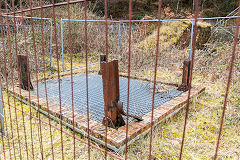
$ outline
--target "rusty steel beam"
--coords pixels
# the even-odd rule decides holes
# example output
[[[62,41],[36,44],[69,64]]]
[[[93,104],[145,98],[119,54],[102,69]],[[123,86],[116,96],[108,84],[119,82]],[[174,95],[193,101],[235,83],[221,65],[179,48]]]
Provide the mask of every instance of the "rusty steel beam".
[[[196,0],[194,6],[195,11],[193,32],[193,36],[192,47],[190,68],[189,75],[189,82],[188,95],[186,107],[186,111],[184,123],[182,139],[181,144],[180,152],[179,156],[179,160],[181,160],[182,159],[184,143],[185,139],[186,129],[188,117],[189,111],[190,101],[191,89],[193,76],[193,70],[195,58],[196,43],[197,37],[197,25],[199,13],[199,0]]]
[[[190,71],[191,61],[187,60],[185,60],[183,64],[183,70],[182,83],[178,88],[178,90],[183,91],[187,91],[189,88],[189,84],[190,80],[189,82],[190,75]]]
[[[104,99],[105,107],[104,105],[105,116],[103,120],[103,124],[113,128],[119,127],[125,125],[125,121],[123,120],[122,115],[132,117],[139,121],[140,121],[144,120],[139,116],[127,114],[123,109],[123,104],[120,100],[119,81],[119,79],[118,60],[114,60],[110,62],[106,62],[106,56],[101,56],[101,58],[103,58],[100,66],[101,66],[102,79],[103,83],[103,91]],[[105,120],[108,119],[107,121]]]
[[[129,115],[131,114],[126,115],[128,114],[125,112],[124,113],[123,106],[123,102],[119,101],[118,102],[117,106],[120,113],[121,114],[125,116],[127,116],[134,118],[139,121],[143,121],[142,117],[134,115]]]
[[[17,55],[18,60],[18,64],[20,72],[20,88],[24,89],[25,90],[33,90],[33,87],[31,81],[28,77],[28,76],[30,73],[30,72],[27,65],[28,61],[28,60],[27,56],[23,55]],[[31,86],[28,86],[29,85]]]
[[[104,103],[105,103],[104,108],[105,116],[103,120],[103,124],[113,128],[125,125],[125,123],[121,114],[121,113],[118,108],[118,104],[120,99],[119,82],[119,81],[118,60],[114,60],[110,62],[102,62],[101,65],[102,79],[103,83],[103,87]]]
[[[9,15],[21,13],[28,12],[32,10],[32,11],[35,10],[41,9],[44,8],[49,8],[55,6],[53,7],[60,6],[70,4],[78,3],[80,2],[84,2],[84,0],[73,0],[75,1],[63,2],[62,2],[54,4],[50,4],[36,7],[26,9],[15,11],[16,12],[5,13],[2,15]]]

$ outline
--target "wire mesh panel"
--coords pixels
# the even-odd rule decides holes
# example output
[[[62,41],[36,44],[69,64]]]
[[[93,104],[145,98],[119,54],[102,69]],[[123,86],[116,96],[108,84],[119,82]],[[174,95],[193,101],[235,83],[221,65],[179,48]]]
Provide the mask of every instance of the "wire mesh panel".
[[[189,53],[191,52],[191,41],[193,21],[187,20],[163,20],[160,32],[160,51],[162,56],[158,59],[159,72],[166,71],[167,69],[169,76],[162,76],[161,79],[167,78],[164,80],[173,83],[180,80],[179,76],[181,71],[182,62],[189,57]],[[157,29],[157,20],[134,20],[131,27],[132,33],[132,41],[134,45],[131,58],[132,62],[131,68],[133,76],[143,77],[150,80],[153,78],[153,75],[155,56],[154,52],[156,49],[155,43],[157,34],[156,27]],[[120,72],[127,72],[128,48],[128,36],[129,26],[128,21],[108,21],[109,54],[109,58],[121,60],[119,67]],[[105,28],[104,20],[87,20],[88,24],[88,37],[91,42],[88,46],[89,47],[90,57],[89,62],[94,64],[99,62],[99,55],[104,54],[105,50],[105,39],[104,41],[105,34],[104,32]],[[72,31],[73,43],[76,48],[74,50],[74,59],[77,65],[72,68],[76,68],[79,66],[84,65],[84,20],[71,19],[70,22],[74,29]],[[68,39],[69,41],[68,32],[68,20],[64,18],[61,22],[61,37],[62,57],[61,61],[63,69],[69,70],[70,66],[69,60],[67,52],[69,50]],[[199,42],[199,44],[206,43],[204,42]],[[180,53],[177,56],[176,53]]]
[[[137,115],[141,117],[147,113],[151,111],[151,104],[152,92],[153,84],[149,82],[145,81],[146,82],[132,79],[131,81],[132,83],[130,90],[130,107],[129,114],[133,115]],[[90,74],[88,75],[89,85],[89,105],[91,118],[101,123],[103,119],[104,115],[104,103],[103,98],[102,79],[101,75]],[[86,115],[86,110],[87,100],[85,96],[86,94],[86,84],[84,83],[86,80],[86,76],[87,75],[83,74],[79,76],[74,76],[73,81],[75,90],[74,91],[74,96],[75,102],[74,100],[75,111],[81,114]],[[157,87],[157,91],[155,99],[155,108],[180,95],[183,91],[178,91],[176,87],[170,86],[164,87],[159,84]],[[61,79],[61,84],[62,88],[61,92],[62,98],[62,105],[71,108],[71,89],[70,77],[66,77]],[[47,89],[49,101],[54,103],[58,103],[58,80],[51,80],[47,82]],[[127,98],[126,89],[127,91],[127,78],[120,78],[120,94],[121,100],[124,104],[124,110],[126,110]],[[44,83],[39,83],[39,96],[45,99],[45,92]],[[35,90],[35,95],[37,94]],[[129,122],[133,120],[132,118]]]
[[[105,25],[103,20],[93,20],[95,21],[90,21],[87,25],[88,40],[92,43],[88,44],[90,58],[89,59],[89,63],[94,63],[99,62],[99,56],[103,54],[104,54],[105,40],[104,42],[105,35],[104,31],[105,29]],[[75,59],[76,65],[78,62],[78,67],[79,66],[83,65],[85,60],[84,49],[85,42],[84,41],[84,20],[70,20],[71,24],[72,28],[73,27],[72,31],[73,47],[74,45],[73,52],[74,50],[73,55]],[[67,52],[69,48],[68,41],[69,41],[68,30],[68,21],[67,19],[63,19],[62,21],[61,19],[61,32],[62,54],[62,64],[63,62],[62,68],[68,70],[70,70],[70,61],[67,55]],[[112,43],[109,43],[109,50],[112,55],[113,58],[120,58],[119,56],[115,56],[119,54],[119,28],[119,27],[118,23],[113,21],[114,22],[109,22],[108,29],[109,30],[108,34],[109,40]]]
[[[41,18],[32,17],[12,16],[6,16],[8,15],[2,17],[2,23],[3,21],[2,30],[3,36],[5,44],[6,48],[5,48],[7,53],[13,53],[21,55],[25,55],[28,49],[29,55],[30,69],[34,72],[35,65],[34,48],[33,44],[34,46],[35,44],[36,54],[38,55],[38,59],[37,60],[39,69],[41,72],[43,67],[42,65],[42,61],[43,61],[41,56],[42,52],[41,51],[42,47],[41,42]],[[45,59],[47,68],[51,69],[52,53],[52,19],[50,18],[44,18],[43,21],[43,25],[45,26],[43,30],[44,37],[43,37],[45,44],[46,55]],[[1,60],[1,70],[4,70],[4,64],[3,60],[4,60],[3,50],[2,49],[0,54]],[[35,32],[34,36],[35,42],[33,43],[33,29],[31,24],[31,20],[33,21]],[[7,72],[11,72],[10,67],[10,63],[6,63],[9,67],[7,67]],[[15,56],[13,56],[13,61],[16,61]],[[7,54],[6,53],[6,57],[10,58],[11,57]],[[18,67],[14,63],[14,69]],[[18,42],[16,46],[15,40]],[[14,70],[15,74],[18,71]],[[26,43],[27,45],[27,49],[26,48]],[[35,78],[33,75],[33,79]]]

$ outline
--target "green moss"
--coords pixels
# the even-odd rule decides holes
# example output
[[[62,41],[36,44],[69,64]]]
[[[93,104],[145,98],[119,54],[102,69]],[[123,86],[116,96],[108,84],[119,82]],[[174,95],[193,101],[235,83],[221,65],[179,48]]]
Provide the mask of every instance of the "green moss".
[[[165,50],[172,46],[172,45],[176,44],[184,48],[189,46],[190,42],[190,39],[192,22],[188,21],[183,21],[185,22],[166,22],[162,23],[162,25],[160,29],[160,36],[159,38],[160,42],[161,50]],[[206,43],[210,36],[211,32],[211,26],[209,23],[203,22],[199,22],[197,23],[198,27],[197,46],[199,48],[200,48]],[[155,28],[155,30],[151,32],[153,33],[150,35],[138,44],[138,51],[143,53],[147,52],[151,52],[155,47],[157,39],[157,31]],[[153,26],[149,28],[153,29]]]
[[[177,43],[179,39],[182,35],[186,28],[187,28],[191,25],[190,24],[189,22],[166,22],[168,23],[163,23],[160,29],[160,37],[159,37],[161,49],[164,50],[165,50],[171,46],[172,45]],[[139,51],[147,52],[152,50],[155,47],[157,39],[157,30],[155,29],[151,35],[150,35],[139,44],[138,47]]]

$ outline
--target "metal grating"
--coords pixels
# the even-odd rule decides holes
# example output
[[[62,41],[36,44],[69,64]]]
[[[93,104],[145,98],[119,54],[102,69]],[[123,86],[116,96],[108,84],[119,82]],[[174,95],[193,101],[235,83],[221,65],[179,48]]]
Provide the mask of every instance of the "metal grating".
[[[149,82],[145,81],[135,80],[137,79],[131,79],[130,84],[130,93],[129,110],[129,114],[141,116],[142,118],[146,113],[151,112],[152,102],[152,96],[153,84]],[[102,84],[102,76],[95,74],[89,74],[88,77],[89,100],[90,118],[99,122],[101,122],[104,116],[104,104]],[[87,105],[86,92],[86,76],[84,73],[83,75],[75,76],[73,77],[74,99],[74,105],[75,111],[82,114],[86,114],[87,110],[86,103]],[[164,88],[159,84],[156,86],[157,90],[168,89],[168,92],[157,92],[155,96],[155,108],[178,96],[184,92],[176,90],[176,87],[170,86],[165,86]],[[71,100],[72,96],[71,89],[71,82],[70,77],[63,77],[61,80],[61,96],[62,106],[69,107],[71,108]],[[53,103],[59,103],[59,98],[58,79],[47,81],[47,90],[49,101]],[[124,105],[124,109],[126,112],[127,102],[127,85],[128,79],[120,77],[119,81],[120,87],[120,99]],[[45,93],[44,82],[42,82],[38,84],[39,86],[39,95],[41,98],[45,98]],[[36,96],[36,86],[34,86],[35,90],[33,92]],[[129,118],[129,122],[134,119]]]

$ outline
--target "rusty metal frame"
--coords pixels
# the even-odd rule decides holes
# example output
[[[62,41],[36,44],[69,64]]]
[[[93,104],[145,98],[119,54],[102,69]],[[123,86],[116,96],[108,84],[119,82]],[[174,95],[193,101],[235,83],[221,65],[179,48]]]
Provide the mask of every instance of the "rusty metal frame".
[[[81,2],[84,2],[84,0],[73,0],[75,1],[64,2],[56,3],[47,5],[43,5],[38,7],[34,7],[26,9],[19,10],[14,12],[4,13],[2,14],[5,15],[9,15],[21,13],[27,12],[35,10],[45,9],[47,8],[56,7],[64,5],[73,4]]]
[[[91,147],[96,149],[105,153],[105,158],[106,160],[108,155],[117,159],[123,159],[123,158],[107,150],[109,144],[107,142],[107,136],[108,126],[111,121],[106,120],[106,125],[105,129],[106,137],[105,142],[101,142],[105,147],[104,149],[89,142],[92,137],[90,131],[90,121],[88,99],[88,57],[87,8],[87,0],[76,0],[72,1],[68,0],[66,2],[56,3],[52,0],[50,5],[43,5],[41,0],[40,1],[40,6],[36,7],[32,7],[32,1],[28,0],[30,8],[24,9],[22,5],[22,0],[20,0],[20,10],[11,12],[8,13],[7,0],[3,1],[7,13],[2,13],[0,10],[1,20],[1,29],[3,21],[1,17],[6,16],[7,30],[7,42],[10,48],[9,54],[6,54],[4,36],[3,38],[3,33],[1,33],[4,56],[4,63],[5,73],[7,70],[7,59],[9,58],[11,72],[11,77],[5,76],[6,86],[4,86],[4,90],[9,94],[10,88],[8,81],[11,80],[12,85],[15,86],[13,71],[14,71],[13,64],[14,64],[13,57],[16,57],[17,64],[18,79],[18,83],[21,84],[21,64],[22,60],[17,58],[19,57],[18,48],[18,42],[15,29],[13,38],[10,35],[9,19],[7,15],[13,15],[14,28],[16,24],[15,15],[20,13],[23,18],[23,13],[28,12],[33,16],[32,10],[40,10],[41,16],[41,38],[45,89],[47,88],[46,83],[45,58],[43,26],[43,9],[48,8],[52,8],[53,19],[53,23],[56,23],[56,15],[55,7],[67,5],[69,37],[69,56],[71,60],[71,67],[70,71],[71,81],[72,104],[71,108],[72,114],[73,124],[75,124],[74,105],[73,69],[72,54],[72,39],[70,17],[70,4],[73,4],[83,2],[84,8],[84,31],[85,35],[84,39],[85,45],[86,65],[87,115],[87,132],[82,132],[73,125],[71,126],[73,133],[63,130],[63,124],[67,125],[63,120],[61,116],[58,119],[50,114],[50,112],[43,111],[39,106],[39,101],[38,86],[37,89],[37,96],[38,106],[31,105],[31,95],[30,91],[31,87],[31,77],[30,72],[28,51],[27,49],[24,62],[26,73],[25,78],[28,84],[24,89],[28,90],[28,99],[27,101],[20,98],[21,104],[21,108],[17,107],[15,99],[12,105],[10,102],[10,94],[7,95],[7,101],[4,101],[2,92],[3,86],[2,80],[0,78],[0,111],[1,127],[4,157],[6,159],[6,152],[10,153],[10,157],[12,160],[12,152],[15,160],[17,156],[15,147],[11,148],[9,138],[4,144],[3,135],[10,137],[13,136],[13,122],[18,126],[18,118],[16,114],[16,110],[21,112],[24,126],[24,136],[25,143],[21,144],[19,138],[19,132],[17,129],[18,139],[18,143],[20,150],[20,159],[22,159],[21,150],[21,145],[24,145],[26,149],[27,159],[35,158],[33,139],[33,135],[36,131],[42,137],[41,124],[45,124],[49,126],[50,130],[52,157],[54,160],[54,155],[53,138],[51,128],[55,128],[61,132],[61,155],[63,160],[65,156],[63,137],[63,133],[73,138],[74,140],[73,147],[74,159],[76,159],[76,140],[80,141],[88,145],[88,159],[90,159],[90,151]],[[108,43],[108,1],[104,0],[105,32],[105,62],[102,62],[102,67],[107,64],[111,64],[112,66],[102,69],[103,77],[107,77],[103,83],[105,95],[107,95],[105,109],[105,114],[108,119],[109,116],[107,111],[114,101],[119,100],[119,89],[117,61],[108,62],[108,56],[109,52]],[[199,0],[195,0],[195,14],[192,35],[192,49],[190,55],[191,63],[186,65],[185,66],[183,74],[183,87],[188,90],[188,95],[183,130],[179,159],[182,159],[183,155],[185,137],[189,112],[192,82],[195,56],[197,31],[197,24],[199,13]],[[219,149],[227,103],[233,71],[235,56],[237,50],[236,48],[239,41],[240,9],[239,7],[233,47],[231,56],[229,73],[227,81],[222,114],[220,123],[219,132],[217,139],[214,159],[217,159]],[[128,142],[129,130],[129,104],[130,82],[131,75],[132,35],[132,0],[129,0],[129,19],[128,64],[128,72],[127,76],[128,80],[128,85],[127,110],[125,114],[127,116],[126,123],[126,134],[125,159],[128,159],[128,144],[132,142]],[[154,101],[156,86],[156,80],[159,51],[159,40],[161,21],[162,0],[159,0],[158,11],[158,21],[156,47],[154,70],[154,83],[152,99],[151,126],[149,129],[150,133],[149,152],[149,160],[153,159],[152,154],[152,148],[153,128],[156,124],[153,123],[154,113]],[[56,47],[57,67],[57,74],[59,89],[60,114],[62,116],[61,93],[61,86],[59,60],[60,56],[58,50],[58,37],[56,24],[54,27],[54,36]],[[30,118],[31,142],[27,142],[24,117],[26,116]],[[38,117],[33,115],[31,109],[32,107],[48,116],[48,122],[41,119],[40,114]],[[36,73],[35,74],[38,83],[38,71],[35,38],[33,39],[34,57]],[[33,130],[32,125],[32,119],[38,120],[41,129],[38,131]],[[10,128],[4,126],[4,120],[7,124],[5,117],[7,109],[9,112],[10,124]],[[75,135],[77,132],[81,132],[88,136],[86,141]],[[23,102],[30,104],[30,111],[28,113],[23,110]],[[24,44],[26,49],[28,48],[28,44],[26,40],[25,26],[23,21]],[[44,159],[44,154],[42,138],[40,139],[41,158]],[[60,128],[51,123],[51,118],[57,120],[60,124]],[[31,18],[32,36],[34,37],[34,24]],[[113,82],[113,91],[110,91],[111,86],[109,81]],[[48,110],[48,95],[46,91],[46,99]],[[15,53],[12,49],[13,42],[15,45]],[[15,8],[14,4],[14,0],[12,0],[12,8]],[[22,93],[21,87],[19,93],[22,98]],[[113,92],[113,97],[108,96]],[[11,113],[15,113],[15,117],[13,117]],[[30,146],[31,150],[27,150]],[[12,146],[15,146],[14,141]],[[31,152],[32,157],[29,156]]]

